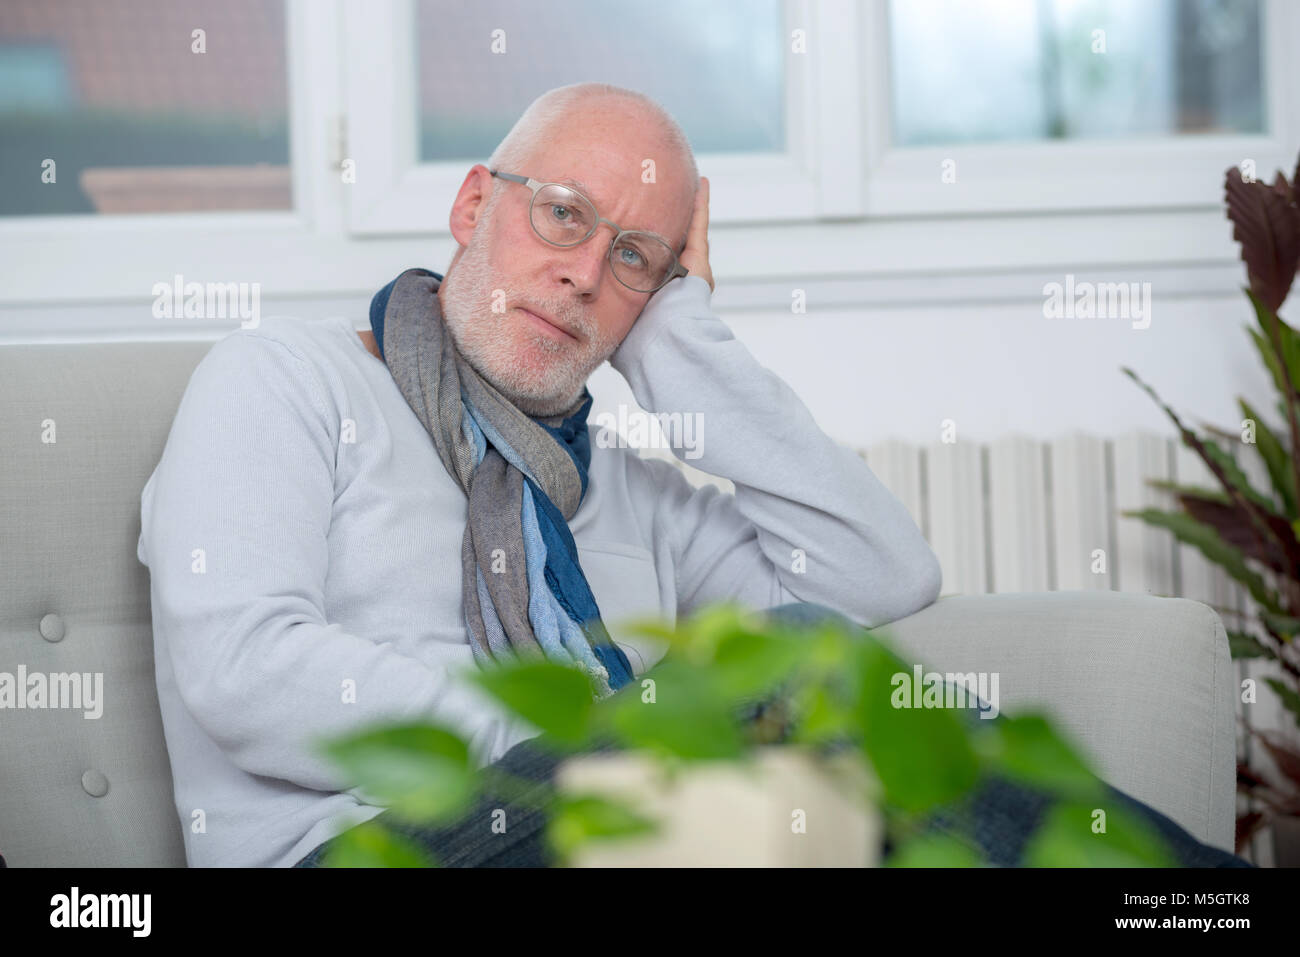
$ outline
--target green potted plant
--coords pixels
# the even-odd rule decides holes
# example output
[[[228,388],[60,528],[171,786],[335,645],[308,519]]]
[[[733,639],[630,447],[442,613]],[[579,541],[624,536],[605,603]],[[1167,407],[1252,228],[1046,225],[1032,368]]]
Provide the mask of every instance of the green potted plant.
[[[473,680],[505,706],[540,729],[548,745],[571,757],[563,767],[592,765],[592,746],[607,744],[657,770],[658,780],[669,781],[729,767],[748,774],[799,767],[841,790],[882,823],[895,850],[888,863],[898,866],[970,866],[985,863],[970,835],[949,836],[922,827],[929,813],[966,796],[986,775],[995,774],[1051,792],[1058,799],[1028,848],[1026,862],[1038,865],[1166,866],[1174,862],[1169,849],[1150,826],[1121,808],[1112,809],[1099,832],[1095,809],[1107,805],[1100,780],[1043,715],[1001,716],[995,721],[970,720],[968,709],[897,707],[895,678],[913,669],[888,648],[880,628],[866,636],[834,622],[797,626],[721,603],[671,627],[646,619],[636,630],[668,639],[669,652],[655,667],[612,696],[597,700],[587,677],[575,668],[547,662],[506,664],[476,673]],[[323,859],[326,866],[425,866],[438,864],[381,820],[391,817],[412,825],[444,823],[463,814],[490,779],[496,795],[527,792],[493,767],[473,772],[468,745],[453,732],[427,723],[370,728],[320,745],[371,800],[389,809],[378,818],[345,832]],[[547,811],[547,838],[561,863],[579,863],[597,841],[605,848],[660,834],[660,821],[622,795],[591,788],[601,774],[556,776],[587,783],[578,789],[555,787],[535,802]]]
[[[1180,541],[1193,547],[1247,589],[1258,611],[1227,631],[1233,658],[1266,658],[1277,662],[1282,677],[1265,680],[1300,727],[1300,654],[1294,640],[1300,626],[1300,333],[1278,315],[1300,267],[1300,164],[1289,183],[1280,170],[1271,185],[1244,177],[1239,168],[1226,171],[1225,204],[1250,279],[1246,292],[1255,320],[1245,326],[1277,389],[1280,428],[1272,428],[1250,403],[1238,397],[1243,423],[1238,431],[1207,426],[1198,435],[1129,368],[1121,369],[1153,397],[1174,423],[1184,444],[1198,453],[1220,486],[1203,488],[1154,479],[1148,483],[1173,493],[1179,507],[1174,511],[1146,508],[1121,513],[1169,531]],[[1240,815],[1237,824],[1238,850],[1260,828],[1279,819],[1294,821],[1300,817],[1300,752],[1277,735],[1248,725],[1250,734],[1271,754],[1282,777],[1270,781],[1246,765],[1238,764],[1238,790],[1256,797],[1263,808]],[[1253,487],[1237,458],[1247,445],[1254,445],[1267,471],[1269,488]]]

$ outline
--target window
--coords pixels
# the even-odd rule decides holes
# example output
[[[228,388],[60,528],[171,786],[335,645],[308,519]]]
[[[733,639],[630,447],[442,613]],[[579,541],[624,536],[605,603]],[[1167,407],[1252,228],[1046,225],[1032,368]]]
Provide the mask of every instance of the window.
[[[141,0],[127,5],[93,0],[7,0],[0,10],[0,182],[0,216],[241,210],[288,210],[292,204],[289,172],[285,10],[283,0],[224,0],[220,3],[179,4],[169,0]]]
[[[869,136],[865,209],[869,216],[945,216],[1192,209],[1221,214],[1223,172],[1234,165],[1267,171],[1294,163],[1298,79],[1292,39],[1300,25],[1295,4],[1278,0],[872,0],[864,55],[871,74],[867,105]]]
[[[682,126],[697,153],[773,153],[785,149],[783,9],[780,0],[665,0],[652,4],[578,0],[557,4],[523,4],[506,0],[482,0],[471,5],[447,0],[421,0],[416,9],[420,161],[430,163],[454,160],[484,161],[539,92],[592,78],[644,92],[662,104]]]
[[[1260,49],[1261,13],[1258,0],[1148,0],[1138,3],[1098,0],[893,0],[889,5],[893,139],[900,146],[1027,140],[1162,136],[1199,133],[1261,133],[1266,131]]]

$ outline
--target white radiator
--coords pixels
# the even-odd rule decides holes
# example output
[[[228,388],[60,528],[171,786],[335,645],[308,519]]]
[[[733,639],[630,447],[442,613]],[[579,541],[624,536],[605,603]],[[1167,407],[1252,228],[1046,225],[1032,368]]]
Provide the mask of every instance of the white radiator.
[[[1197,456],[1174,439],[1140,432],[1110,439],[1077,434],[1050,440],[1013,436],[984,443],[969,442],[914,444],[890,440],[859,451],[875,474],[907,508],[938,555],[944,572],[943,594],[1094,589],[1110,589],[1192,597],[1226,610],[1240,611],[1241,589],[1192,549],[1177,544],[1170,533],[1118,515],[1121,510],[1149,507],[1173,509],[1173,496],[1144,484],[1149,477],[1219,488]],[[732,492],[732,483],[696,470],[662,448],[645,448],[638,453],[671,461],[696,485],[710,483]],[[1266,491],[1266,474],[1258,459],[1242,462],[1243,469]]]

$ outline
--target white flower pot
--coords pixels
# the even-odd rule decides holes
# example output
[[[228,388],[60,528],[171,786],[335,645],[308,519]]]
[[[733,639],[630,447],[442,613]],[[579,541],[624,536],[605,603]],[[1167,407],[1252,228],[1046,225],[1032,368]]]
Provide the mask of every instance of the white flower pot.
[[[875,780],[856,753],[820,763],[805,751],[787,746],[770,746],[758,749],[754,767],[749,768],[727,761],[683,766],[673,781],[666,781],[660,764],[641,754],[617,752],[586,755],[567,761],[557,769],[556,786],[563,793],[593,793],[622,801],[661,824],[660,834],[648,837],[591,840],[579,850],[571,863],[584,867],[798,867],[802,866],[869,867],[877,864],[881,831],[879,813],[868,798]]]

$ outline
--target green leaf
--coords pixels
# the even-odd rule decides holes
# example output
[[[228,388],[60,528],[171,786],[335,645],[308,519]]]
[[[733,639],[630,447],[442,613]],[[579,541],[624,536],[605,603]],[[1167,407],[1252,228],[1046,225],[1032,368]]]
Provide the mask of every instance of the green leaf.
[[[376,868],[436,867],[436,863],[418,844],[372,819],[345,831],[332,842],[322,856],[320,864],[324,867]]]
[[[1241,631],[1227,630],[1227,636],[1229,641],[1230,655],[1233,659],[1243,659],[1263,657],[1276,659],[1276,654],[1269,648],[1261,643],[1254,635]]]
[[[659,832],[659,823],[641,814],[628,804],[595,794],[562,794],[557,796],[548,820],[546,838],[551,848],[562,861],[569,862],[580,848],[594,840],[614,840],[645,837]]]
[[[741,698],[763,694],[794,675],[809,656],[809,646],[795,637],[785,634],[737,631],[722,638],[716,649],[713,664],[722,693],[732,697]]]
[[[821,673],[843,673],[844,668],[849,664],[855,646],[861,636],[857,632],[850,634],[838,625],[823,624],[805,637],[808,647],[808,665],[815,671]],[[871,633],[889,647],[889,636],[884,626],[880,626]]]
[[[508,662],[472,675],[473,680],[514,712],[564,745],[580,747],[589,741],[592,729],[591,716],[596,691],[588,675],[576,667],[548,661]]]
[[[1243,398],[1238,399],[1243,417],[1254,421],[1256,446],[1267,470],[1274,489],[1282,502],[1286,516],[1297,516],[1295,476],[1290,453],[1249,403]]]
[[[1262,540],[1275,538],[1276,534],[1268,520],[1269,516],[1285,521],[1265,499],[1252,489],[1247,479],[1229,455],[1213,443],[1202,439],[1184,425],[1174,410],[1160,398],[1157,393],[1129,368],[1121,367],[1123,372],[1131,378],[1160,406],[1178,429],[1182,442],[1198,454],[1225,489],[1240,497],[1247,508],[1245,518],[1249,519],[1253,530]],[[1291,561],[1297,543],[1293,540],[1277,541]]]
[[[963,868],[984,866],[985,860],[980,852],[955,837],[944,834],[926,833],[905,841],[884,863],[888,867],[914,868],[957,867]]]
[[[1233,501],[1230,495],[1223,490],[1187,485],[1172,481],[1156,479],[1147,479],[1146,481],[1149,486],[1179,495],[1183,495],[1225,505],[1231,505]]]
[[[679,623],[679,630],[674,639],[673,650],[679,659],[703,665],[714,661],[719,647],[725,640],[735,635],[757,631],[754,613],[734,602],[717,602],[699,610],[688,619]]]
[[[1170,530],[1178,540],[1198,549],[1208,560],[1224,569],[1229,576],[1245,585],[1256,602],[1270,610],[1281,612],[1276,594],[1267,585],[1261,576],[1250,570],[1241,551],[1223,541],[1215,530],[1183,513],[1148,509],[1122,511],[1121,515],[1137,518],[1149,524]]]
[[[1177,867],[1177,859],[1160,834],[1147,822],[1112,801],[1087,802],[1059,801],[1052,806],[1026,846],[1024,864],[1030,867]],[[1105,832],[1095,830],[1104,820]],[[1097,815],[1098,810],[1104,811],[1104,819]]]
[[[1249,288],[1243,288],[1254,309],[1256,321],[1261,334],[1262,342],[1257,342],[1257,348],[1266,353],[1265,360],[1274,376],[1275,385],[1284,398],[1294,392],[1296,383],[1300,382],[1300,334],[1279,317]],[[1279,368],[1269,329],[1275,325],[1282,348],[1282,363]],[[1280,375],[1284,370],[1286,377],[1284,381]]]
[[[796,722],[789,738],[790,743],[814,745],[849,735],[860,741],[860,732],[852,705],[823,684],[815,684],[798,689],[793,696]]]
[[[1200,436],[1199,438],[1206,454],[1222,469],[1229,482],[1249,500],[1268,513],[1278,514],[1277,506],[1270,498],[1254,488],[1245,473],[1236,462],[1234,456],[1210,439]]]
[[[871,636],[857,645],[855,672],[858,677],[858,723],[862,730],[863,749],[882,786],[886,802],[908,811],[919,811],[954,800],[974,787],[978,773],[978,758],[963,725],[952,709],[941,707],[914,707],[910,688],[914,670]]]
[[[1300,725],[1300,693],[1288,687],[1277,679],[1269,677],[1265,679],[1266,684],[1277,694],[1283,707],[1294,716],[1298,725]]]
[[[1290,640],[1293,636],[1300,632],[1300,618],[1262,610],[1258,613],[1260,618],[1267,626],[1280,635],[1286,640]]]
[[[725,694],[712,667],[682,661],[670,655],[640,679],[642,685],[603,700],[597,707],[597,722],[626,747],[647,749],[661,755],[670,755],[689,760],[728,759],[740,757],[744,752],[744,741],[735,713],[740,703]]]
[[[1269,371],[1276,389],[1285,397],[1287,388],[1286,381],[1274,351],[1267,338],[1255,329],[1247,325],[1244,327],[1251,337],[1256,348]],[[1285,417],[1285,409],[1283,405],[1283,416]]]
[[[1100,793],[1100,782],[1078,751],[1053,727],[1045,716],[1031,713],[1017,716],[1004,715],[988,729],[996,746],[991,755],[994,767],[1006,776],[1030,785],[1048,788],[1060,793],[1077,796]]]
[[[322,742],[324,751],[346,772],[371,799],[390,808],[394,817],[414,821],[432,821],[453,818],[469,806],[477,787],[466,743],[453,733],[428,724],[405,724],[367,730],[348,737]]]
[[[630,633],[647,635],[661,639],[670,643],[676,639],[679,633],[679,627],[669,623],[660,616],[647,616],[643,617],[631,617],[624,619],[623,625],[625,630]]]

